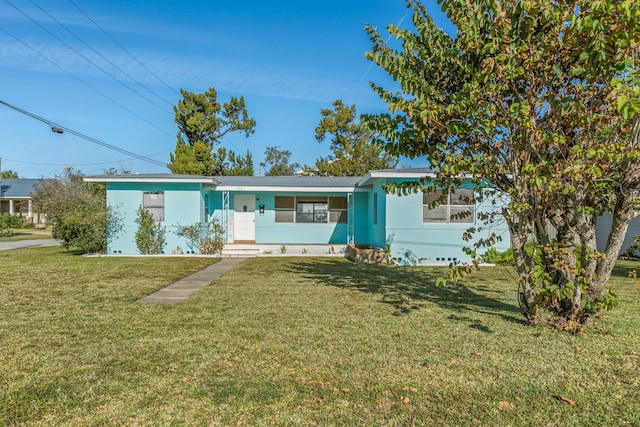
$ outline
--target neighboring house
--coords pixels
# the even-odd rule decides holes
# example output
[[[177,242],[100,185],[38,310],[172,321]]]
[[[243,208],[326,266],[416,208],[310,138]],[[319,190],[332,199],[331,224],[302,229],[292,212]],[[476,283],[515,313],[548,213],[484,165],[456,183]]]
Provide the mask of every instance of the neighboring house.
[[[136,254],[135,238],[137,210],[141,205],[162,222],[167,232],[166,253],[178,246],[185,247],[186,242],[175,234],[175,225],[187,225],[217,217],[225,229],[225,242],[227,246],[236,244],[269,245],[335,245],[337,251],[348,243],[384,247],[389,244],[392,256],[401,262],[427,264],[447,264],[453,261],[469,262],[471,258],[462,250],[472,244],[463,240],[463,234],[471,225],[479,226],[476,213],[496,209],[489,199],[481,205],[469,205],[464,196],[474,189],[470,181],[451,196],[447,204],[429,210],[427,206],[432,200],[430,195],[421,193],[400,196],[384,192],[383,184],[410,180],[417,181],[431,172],[425,169],[373,170],[363,177],[253,177],[231,176],[207,177],[176,175],[107,175],[84,178],[89,182],[105,183],[107,187],[107,204],[118,211],[123,221],[122,232],[108,244],[108,253]],[[506,250],[509,246],[508,230],[504,223],[483,231],[482,237],[493,231],[504,239],[496,245],[498,250]],[[470,212],[465,218],[451,219],[450,214]]]
[[[31,195],[34,191],[36,186],[42,180],[38,179],[6,178],[0,179],[0,213],[18,214],[27,222],[37,224],[45,224],[45,215],[34,213],[32,204]]]

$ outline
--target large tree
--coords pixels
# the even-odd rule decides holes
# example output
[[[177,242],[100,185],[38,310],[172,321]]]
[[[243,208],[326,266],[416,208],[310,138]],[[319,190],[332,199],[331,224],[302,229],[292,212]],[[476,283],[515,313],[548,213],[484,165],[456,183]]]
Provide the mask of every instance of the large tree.
[[[597,310],[615,303],[605,289],[629,222],[634,217],[634,202],[640,179],[640,111],[638,66],[639,12],[634,0],[572,1],[531,0],[442,0],[443,9],[458,31],[454,39],[437,28],[420,2],[408,2],[413,9],[413,31],[390,25],[388,31],[400,44],[389,43],[374,27],[367,27],[374,48],[366,56],[388,72],[401,85],[402,93],[373,85],[392,113],[368,117],[371,127],[386,137],[386,151],[410,157],[426,156],[438,176],[409,188],[390,188],[390,191],[438,191],[446,196],[467,176],[477,183],[476,202],[497,194],[508,196],[497,217],[480,218],[480,224],[501,218],[508,223],[516,263],[521,307],[531,323],[552,322],[574,330],[589,320]],[[613,213],[613,225],[603,253],[597,252],[595,222],[606,210]],[[492,235],[478,240],[476,249],[497,239]]]
[[[166,166],[174,173],[210,176],[225,174],[225,162],[227,154],[231,157],[232,152],[215,148],[226,135],[233,132],[243,132],[247,137],[254,132],[255,120],[249,117],[245,104],[244,98],[231,97],[229,102],[222,104],[218,103],[216,89],[210,88],[205,93],[197,94],[181,89],[182,98],[174,108],[175,116],[175,121],[178,126],[176,149],[170,156],[171,163]]]
[[[51,179],[42,180],[36,187],[32,197],[33,202],[37,210],[46,214],[48,220],[55,228],[57,236],[61,241],[61,245],[66,248],[74,248],[87,253],[105,253],[108,241],[116,236],[121,230],[122,225],[120,216],[116,210],[106,205],[106,189],[104,184],[89,183],[85,182],[81,173],[69,168],[63,174]]]
[[[345,105],[340,99],[333,102],[333,109],[321,109],[321,120],[315,131],[317,141],[322,142],[330,135],[331,141],[330,149],[334,154],[317,159],[314,166],[305,166],[304,173],[308,175],[327,176],[363,176],[370,170],[394,168],[398,162],[397,157],[387,152],[380,146],[372,144],[374,133],[363,123],[358,120],[355,105]]]
[[[300,165],[297,163],[290,163],[291,153],[289,150],[280,150],[278,146],[266,147],[264,161],[260,163],[261,168],[264,168],[264,176],[287,176],[294,175],[297,169]]]

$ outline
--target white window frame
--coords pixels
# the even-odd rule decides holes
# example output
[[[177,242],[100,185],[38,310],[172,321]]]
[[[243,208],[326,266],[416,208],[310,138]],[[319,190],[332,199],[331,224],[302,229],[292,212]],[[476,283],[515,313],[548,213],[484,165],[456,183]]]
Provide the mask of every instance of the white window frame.
[[[274,222],[279,223],[318,224],[348,224],[348,198],[345,196],[284,196],[275,196],[274,204],[275,214]],[[278,198],[289,199],[288,203],[283,203],[278,206]],[[334,199],[344,199],[346,202],[339,202]],[[303,221],[302,218],[310,218],[310,221]]]
[[[448,193],[446,202],[432,208],[428,206],[441,196],[441,193],[423,193],[422,210],[422,222],[425,224],[473,224],[475,221],[475,205],[468,203],[467,198],[472,198],[474,191],[467,189],[459,189],[449,194]],[[452,215],[465,211],[471,213],[461,218],[452,218]]]
[[[164,221],[165,216],[164,195],[164,191],[144,191],[143,194],[143,200],[142,207],[150,213],[154,220],[159,222]]]

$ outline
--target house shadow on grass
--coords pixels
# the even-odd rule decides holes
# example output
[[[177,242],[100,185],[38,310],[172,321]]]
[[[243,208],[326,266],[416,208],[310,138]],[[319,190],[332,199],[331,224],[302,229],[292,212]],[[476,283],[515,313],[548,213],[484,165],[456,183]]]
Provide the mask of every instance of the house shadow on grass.
[[[523,323],[522,313],[516,304],[516,295],[514,291],[512,305],[486,295],[497,291],[481,285],[476,289],[460,284],[443,287],[435,287],[437,278],[445,274],[446,270],[427,267],[403,267],[369,264],[356,264],[348,262],[338,262],[334,259],[316,259],[311,260],[305,259],[296,260],[290,264],[292,271],[310,280],[322,282],[326,285],[368,293],[380,294],[382,302],[395,308],[394,315],[408,314],[424,306],[428,301],[455,313],[453,316],[462,316],[469,319],[463,313],[483,314],[500,317],[510,322]],[[478,325],[472,319],[473,327],[484,332],[489,331]],[[475,280],[472,275],[469,281]]]

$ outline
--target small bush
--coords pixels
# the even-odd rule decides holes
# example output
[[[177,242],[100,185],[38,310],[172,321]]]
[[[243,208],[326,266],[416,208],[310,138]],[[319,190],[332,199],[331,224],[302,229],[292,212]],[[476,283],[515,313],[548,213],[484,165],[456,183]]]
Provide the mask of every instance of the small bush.
[[[497,251],[495,248],[489,248],[484,256],[481,257],[481,261],[485,263],[500,265],[514,265],[515,261],[512,248],[502,252]]]
[[[185,226],[177,225],[176,235],[187,239],[187,245],[192,253],[198,250],[200,254],[215,254],[221,252],[224,244],[223,239],[224,230],[217,218],[213,218],[208,222],[197,222],[193,224]]]
[[[640,235],[636,235],[633,244],[625,251],[625,256],[632,258],[640,258]]]
[[[162,226],[160,222],[155,222],[151,214],[147,210],[140,206],[137,212],[137,217],[135,222],[138,224],[138,230],[135,235],[135,241],[137,249],[143,254],[157,254],[162,253],[165,245],[165,227]]]
[[[0,216],[0,237],[8,237],[13,235],[13,229],[20,228],[22,224],[19,216],[6,213],[1,215]]]

